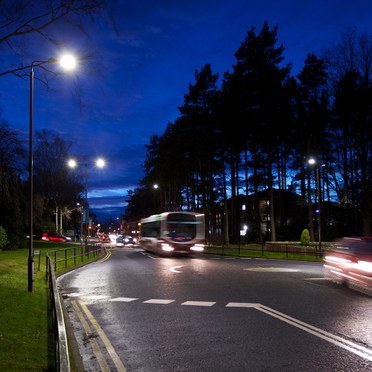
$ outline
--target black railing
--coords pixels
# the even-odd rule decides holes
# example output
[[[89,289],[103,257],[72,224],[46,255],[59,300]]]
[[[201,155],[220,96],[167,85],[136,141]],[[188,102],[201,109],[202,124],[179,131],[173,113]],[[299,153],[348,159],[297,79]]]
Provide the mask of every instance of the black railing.
[[[61,372],[70,372],[70,361],[68,349],[67,336],[61,300],[56,282],[56,278],[55,274],[57,270],[62,272],[80,265],[86,261],[91,260],[102,253],[102,247],[100,243],[95,243],[93,244],[86,244],[82,246],[73,247],[47,252],[46,257],[46,280],[49,281],[50,300],[52,319],[53,330],[55,342],[56,360],[55,359],[56,371]],[[62,270],[60,267],[62,262]]]
[[[56,366],[56,371],[70,372],[70,362],[68,349],[67,336],[63,313],[62,306],[55,278],[53,264],[49,256],[47,254],[46,258],[47,272],[47,279],[49,280],[50,298],[51,309],[53,329],[54,336],[55,342],[56,358],[55,362]]]

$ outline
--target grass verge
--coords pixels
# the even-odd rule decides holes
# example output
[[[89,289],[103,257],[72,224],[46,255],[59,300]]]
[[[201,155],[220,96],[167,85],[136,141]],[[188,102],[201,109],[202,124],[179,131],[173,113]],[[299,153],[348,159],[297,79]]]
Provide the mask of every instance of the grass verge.
[[[67,243],[55,243],[34,241],[34,250],[39,251],[41,255],[35,255],[34,293],[28,292],[28,275],[27,271],[28,249],[5,251],[0,251],[0,371],[54,371],[54,341],[51,324],[48,284],[45,280],[45,257],[47,252],[57,249],[69,247]],[[97,257],[91,257],[91,261]]]
[[[239,245],[231,245],[228,247],[218,246],[208,247],[206,253],[209,254],[215,254],[223,256],[243,257],[250,258],[276,259],[283,260],[296,260],[303,261],[322,262],[322,257],[316,254],[315,250],[313,254],[294,253],[286,252],[271,252],[261,248],[263,247],[258,244]]]

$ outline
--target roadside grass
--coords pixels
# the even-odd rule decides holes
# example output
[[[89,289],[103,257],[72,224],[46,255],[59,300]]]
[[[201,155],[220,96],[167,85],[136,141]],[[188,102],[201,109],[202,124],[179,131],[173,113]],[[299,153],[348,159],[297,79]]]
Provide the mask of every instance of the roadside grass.
[[[55,347],[51,317],[49,298],[49,285],[45,280],[46,272],[46,253],[61,248],[73,247],[74,244],[34,241],[34,250],[39,251],[39,255],[34,256],[35,265],[34,286],[34,293],[28,292],[28,249],[5,251],[0,251],[0,371],[54,371]],[[57,273],[63,272],[66,267],[57,267]],[[84,263],[97,257],[84,258]],[[73,266],[69,263],[67,270]]]
[[[307,254],[284,252],[272,252],[264,250],[261,245],[257,244],[248,244],[246,245],[229,245],[229,247],[223,246],[212,246],[207,248],[206,253],[209,254],[213,254],[225,256],[253,258],[288,260],[310,261],[317,262],[322,262],[322,257],[316,254],[315,249],[313,254]]]

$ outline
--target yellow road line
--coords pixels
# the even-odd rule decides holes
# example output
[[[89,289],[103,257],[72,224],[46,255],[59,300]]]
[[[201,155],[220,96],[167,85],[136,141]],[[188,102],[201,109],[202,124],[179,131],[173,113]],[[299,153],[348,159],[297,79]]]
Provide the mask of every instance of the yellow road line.
[[[108,366],[104,357],[102,354],[98,344],[95,338],[89,336],[93,334],[92,333],[91,329],[88,323],[85,319],[83,314],[80,309],[76,301],[77,300],[73,300],[72,299],[71,304],[81,323],[83,327],[93,351],[101,368],[102,371],[106,371],[109,372],[110,370],[109,366]]]
[[[105,248],[106,252],[106,255],[101,259],[96,262],[101,263],[107,260],[111,257],[111,251],[106,249]]]
[[[108,338],[94,317],[85,304],[81,301],[79,301],[80,306],[85,313],[88,319],[97,332],[104,344],[116,367],[118,372],[125,372],[127,371],[124,365],[120,359]]]

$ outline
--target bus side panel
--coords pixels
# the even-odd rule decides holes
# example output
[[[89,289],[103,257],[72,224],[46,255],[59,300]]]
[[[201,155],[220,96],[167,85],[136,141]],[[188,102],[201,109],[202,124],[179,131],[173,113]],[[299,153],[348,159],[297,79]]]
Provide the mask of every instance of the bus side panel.
[[[157,250],[157,238],[147,237],[141,237],[139,241],[140,244],[145,251],[154,252],[158,251]]]

